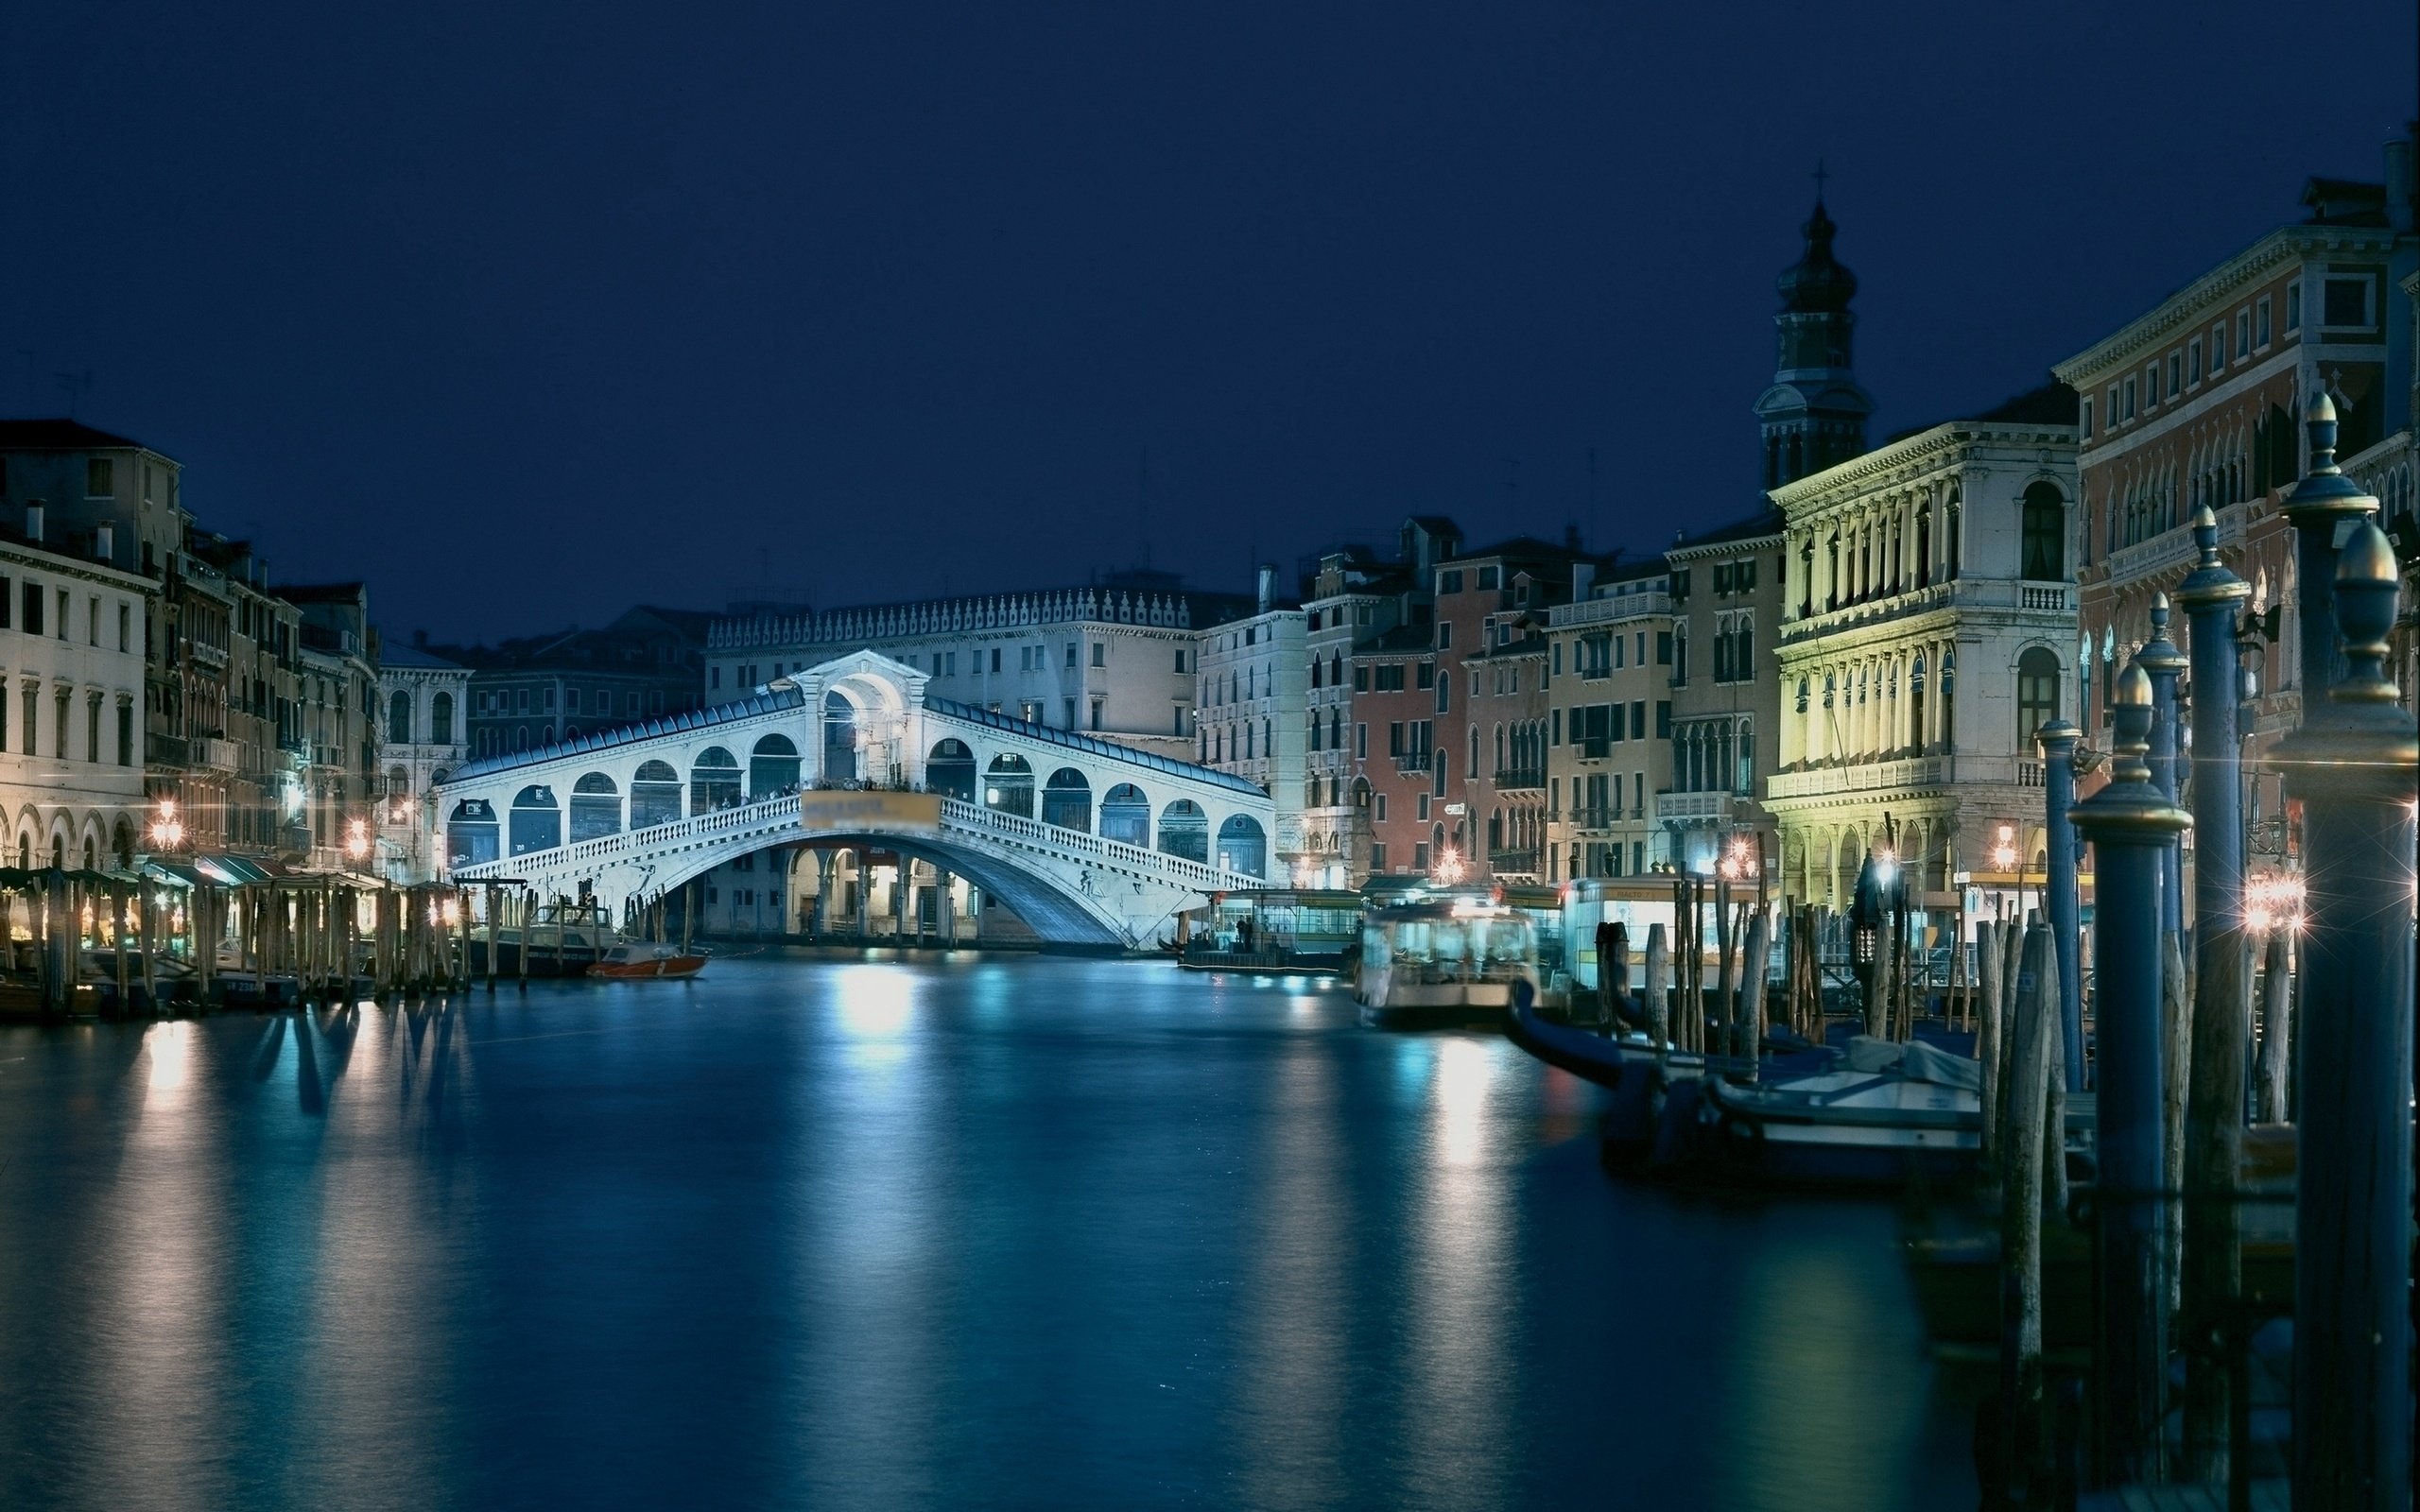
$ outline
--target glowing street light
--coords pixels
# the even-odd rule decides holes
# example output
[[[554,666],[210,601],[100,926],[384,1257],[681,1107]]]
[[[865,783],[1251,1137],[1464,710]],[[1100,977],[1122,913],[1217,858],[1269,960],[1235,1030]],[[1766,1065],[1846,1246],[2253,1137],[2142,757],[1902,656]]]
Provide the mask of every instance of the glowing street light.
[[[1441,852],[1432,869],[1433,880],[1442,885],[1452,885],[1461,882],[1467,869],[1460,854],[1449,846]]]
[[[343,847],[348,856],[356,863],[366,857],[370,850],[371,844],[367,820],[356,817],[348,821]]]
[[[2014,825],[2003,822],[1998,826],[1991,855],[1996,870],[2010,874],[2016,869],[2018,855]]]
[[[1718,863],[1720,874],[1729,881],[1744,881],[1754,876],[1757,869],[1757,858],[1749,839],[1743,835],[1735,838]]]
[[[2280,929],[2296,934],[2303,926],[2305,886],[2300,877],[2291,873],[2269,870],[2255,872],[2245,878],[2244,889],[2244,910],[2246,925],[2255,930],[2264,932]]]
[[[163,850],[173,850],[181,845],[184,837],[184,828],[178,816],[176,799],[164,797],[158,800],[157,816],[149,828],[149,836],[155,849]]]

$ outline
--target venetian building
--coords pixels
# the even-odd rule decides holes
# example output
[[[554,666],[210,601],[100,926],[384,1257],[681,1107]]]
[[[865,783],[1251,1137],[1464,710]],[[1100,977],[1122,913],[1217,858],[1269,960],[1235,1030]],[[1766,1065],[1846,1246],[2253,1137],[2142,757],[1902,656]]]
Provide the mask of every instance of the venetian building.
[[[1957,873],[1982,871],[2001,823],[2023,834],[2027,863],[2042,852],[2042,764],[2033,732],[2072,705],[2077,615],[2073,545],[2078,528],[2074,393],[2054,383],[1977,418],[1935,425],[1773,490],[1785,521],[1789,573],[1777,653],[1781,700],[1778,767],[1767,784],[1767,805],[1780,823],[1784,892],[1795,900],[1845,907],[1863,860],[1890,835],[1920,906],[1944,907]]]

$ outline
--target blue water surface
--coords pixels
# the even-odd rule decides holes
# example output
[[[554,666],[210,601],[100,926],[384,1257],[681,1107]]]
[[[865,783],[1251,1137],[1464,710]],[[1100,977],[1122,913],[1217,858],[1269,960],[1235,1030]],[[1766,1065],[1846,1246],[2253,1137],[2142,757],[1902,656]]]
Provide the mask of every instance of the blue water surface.
[[[0,1028],[0,1506],[114,1508],[764,1507],[1767,1508],[1812,1512],[1973,1505],[1963,1417],[1938,1399],[1884,1205],[1716,1199],[1615,1183],[1595,1163],[1595,1091],[1486,1035],[1390,1035],[1359,1028],[1344,994],[1300,979],[1193,976],[1158,964],[1043,957],[861,958],[771,953],[718,961],[695,984],[540,984],[441,1005],[140,1024]]]

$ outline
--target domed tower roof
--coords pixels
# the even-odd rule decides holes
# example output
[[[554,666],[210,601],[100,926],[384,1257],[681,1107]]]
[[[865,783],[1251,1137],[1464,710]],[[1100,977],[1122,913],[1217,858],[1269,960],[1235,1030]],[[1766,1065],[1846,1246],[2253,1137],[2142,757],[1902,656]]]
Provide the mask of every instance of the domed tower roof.
[[[1776,285],[1786,313],[1837,313],[1845,311],[1858,287],[1854,274],[1833,256],[1832,244],[1837,229],[1819,196],[1810,218],[1802,228],[1806,247],[1801,258],[1779,276]]]

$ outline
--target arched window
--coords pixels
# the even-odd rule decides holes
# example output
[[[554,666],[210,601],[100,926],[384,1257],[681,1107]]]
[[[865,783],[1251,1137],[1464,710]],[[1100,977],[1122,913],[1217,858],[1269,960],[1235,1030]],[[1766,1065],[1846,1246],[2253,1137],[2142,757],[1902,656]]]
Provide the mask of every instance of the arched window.
[[[441,692],[433,695],[430,714],[430,741],[436,744],[451,744],[454,739],[454,699],[450,693]]]
[[[1257,820],[1249,815],[1238,814],[1230,816],[1221,825],[1218,839],[1218,863],[1224,869],[1242,872],[1256,877],[1265,877],[1267,870],[1267,844],[1265,832]]]
[[[1449,672],[1441,670],[1437,675],[1435,692],[1435,711],[1440,713],[1449,713],[1450,709],[1450,694],[1451,677]]]
[[[1944,576],[1946,580],[1955,581],[1961,576],[1962,547],[1962,510],[1954,501],[1948,508],[1946,519],[1946,547]]]
[[[1929,587],[1933,577],[1931,556],[1931,511],[1928,505],[1919,507],[1916,526],[1916,587],[1920,589]]]
[[[1208,828],[1204,812],[1192,800],[1180,799],[1167,804],[1160,816],[1157,850],[1164,853],[1203,864],[1208,862]]]
[[[999,755],[991,762],[985,777],[985,804],[992,809],[1030,818],[1034,813],[1034,782],[1031,768],[1023,756],[1011,752]]]
[[[2015,747],[2020,754],[2034,749],[2036,730],[2056,717],[2059,705],[2060,668],[2054,652],[2037,645],[2025,651],[2019,659],[2017,673],[2018,717]]]
[[[2056,488],[2045,480],[2027,487],[2022,502],[2021,576],[2030,581],[2065,581],[2066,576],[2064,554],[2065,503]]]
[[[1150,814],[1149,800],[1139,789],[1131,783],[1118,783],[1105,794],[1099,806],[1099,833],[1103,838],[1143,848],[1150,846]]]
[[[614,780],[604,772],[589,772],[576,780],[570,802],[570,836],[574,843],[613,834],[620,832],[622,821],[621,800]]]
[[[556,848],[562,843],[562,821],[561,806],[550,786],[534,784],[521,790],[513,801],[510,821],[510,855],[517,856]]]
[[[700,815],[735,806],[741,801],[741,780],[737,759],[729,751],[717,745],[701,750],[692,764],[690,814]]]
[[[403,745],[412,743],[413,701],[409,692],[399,690],[392,695],[389,701],[387,739],[391,744]]]
[[[1063,767],[1052,772],[1043,790],[1041,817],[1045,823],[1074,831],[1089,832],[1091,828],[1091,796],[1089,784],[1083,774],[1073,768]]]
[[[633,774],[631,785],[629,823],[631,829],[640,830],[678,820],[683,816],[682,782],[676,769],[665,761],[651,760],[641,765]]]
[[[749,791],[752,800],[761,800],[794,789],[800,784],[801,760],[796,745],[787,737],[777,732],[761,737],[752,747],[749,774]]]
[[[1916,754],[1922,755],[1927,748],[1927,739],[1925,713],[1926,660],[1919,654],[1912,662],[1910,679],[1910,700],[1909,725],[1910,746]]]
[[[925,784],[928,791],[942,794],[963,802],[974,803],[977,797],[977,779],[976,763],[970,747],[955,738],[943,738],[933,747],[927,757],[925,770]]]

